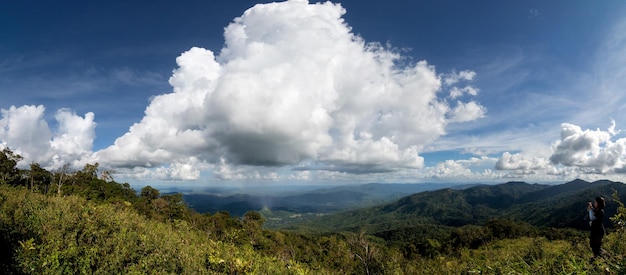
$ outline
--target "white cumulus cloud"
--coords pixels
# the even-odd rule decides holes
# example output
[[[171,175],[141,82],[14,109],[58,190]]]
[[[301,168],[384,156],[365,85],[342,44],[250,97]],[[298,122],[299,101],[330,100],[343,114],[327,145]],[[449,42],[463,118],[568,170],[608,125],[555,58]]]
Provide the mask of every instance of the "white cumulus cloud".
[[[451,111],[450,122],[465,122],[475,120],[484,117],[486,112],[486,108],[474,101],[471,101],[466,103],[461,102],[457,102],[457,106]]]
[[[357,173],[386,172],[398,169],[423,167],[423,159],[419,154],[421,148],[445,134],[445,128],[448,123],[474,120],[484,115],[484,108],[475,102],[458,102],[455,108],[450,107],[445,99],[438,96],[442,83],[433,66],[423,61],[404,67],[395,65],[401,57],[397,52],[375,43],[367,43],[353,33],[342,17],[345,12],[341,5],[332,3],[310,4],[306,1],[293,0],[279,3],[260,4],[251,8],[225,28],[225,46],[217,56],[210,50],[194,47],[177,58],[178,67],[169,80],[174,92],[154,97],[146,109],[144,118],[133,126],[110,147],[95,153],[96,160],[118,167],[160,167],[165,176],[187,178],[197,174],[192,167],[198,163],[214,163],[213,175],[224,179],[245,177],[236,165],[248,167],[297,165],[304,162],[313,164],[306,169]],[[449,75],[445,80],[449,84],[472,80],[476,75],[471,70]],[[466,88],[465,93],[476,96],[477,90]],[[270,174],[256,176],[262,178],[274,177]],[[181,169],[188,172],[175,172]]]
[[[95,135],[94,113],[87,113],[82,117],[67,109],[61,109],[56,112],[55,117],[58,126],[56,130],[52,131],[44,118],[45,107],[41,105],[37,106],[27,105],[19,107],[12,106],[7,110],[1,109],[2,117],[0,121],[0,143],[2,147],[8,147],[15,152],[23,156],[22,167],[32,162],[36,162],[49,169],[56,169],[66,164],[70,164],[77,169],[84,164],[81,160],[91,154],[92,146]]]
[[[496,165],[496,169],[501,170],[521,170],[525,171],[540,170],[544,169],[550,165],[549,161],[543,158],[539,157],[529,157],[522,154],[512,154],[508,152],[504,152],[501,157],[497,160]]]
[[[597,130],[583,129],[577,125],[566,123],[561,124],[560,138],[553,143],[549,156],[538,155],[534,152],[524,152],[513,154],[505,151],[496,163],[496,169],[513,171],[517,173],[536,173],[548,176],[552,175],[564,178],[589,178],[589,175],[614,175],[626,173],[626,138],[619,138],[615,137],[622,131],[616,129],[616,123],[612,121],[611,126],[606,130],[595,129]]]
[[[614,121],[608,130],[584,130],[579,126],[567,123],[561,124],[561,139],[554,144],[554,151],[550,159],[552,163],[581,168],[585,168],[591,172],[598,173],[617,172],[621,173],[626,172],[626,138],[613,139],[615,132],[616,134]]]

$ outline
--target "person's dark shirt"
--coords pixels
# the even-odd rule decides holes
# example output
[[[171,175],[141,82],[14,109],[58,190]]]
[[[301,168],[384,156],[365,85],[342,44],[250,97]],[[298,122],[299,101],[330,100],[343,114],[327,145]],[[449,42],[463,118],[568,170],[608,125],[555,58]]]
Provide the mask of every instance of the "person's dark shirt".
[[[593,236],[597,236],[599,237],[604,235],[605,231],[604,224],[603,225],[604,210],[602,209],[597,209],[592,211],[595,217],[595,219],[591,221],[591,235]]]

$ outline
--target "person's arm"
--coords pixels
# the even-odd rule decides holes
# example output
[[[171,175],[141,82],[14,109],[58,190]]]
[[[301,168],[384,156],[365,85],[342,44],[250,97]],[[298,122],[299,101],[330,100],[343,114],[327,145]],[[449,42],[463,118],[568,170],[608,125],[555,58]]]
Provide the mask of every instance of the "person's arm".
[[[594,214],[594,210],[592,209],[590,209],[588,210],[589,214],[590,221],[592,221],[596,220],[596,218]]]

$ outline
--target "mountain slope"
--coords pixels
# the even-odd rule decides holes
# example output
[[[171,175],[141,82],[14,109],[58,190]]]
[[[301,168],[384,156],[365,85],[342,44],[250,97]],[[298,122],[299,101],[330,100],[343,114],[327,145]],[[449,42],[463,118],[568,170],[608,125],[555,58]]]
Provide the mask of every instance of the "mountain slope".
[[[626,185],[619,182],[605,181],[597,181],[592,183],[579,180],[551,187],[536,193],[530,193],[517,204],[506,211],[506,215],[513,218],[526,221],[532,224],[545,226],[560,227],[568,227],[580,229],[587,229],[587,215],[586,210],[587,202],[592,201],[599,196],[604,196],[607,203],[605,211],[605,216],[610,217],[615,214],[617,206],[613,201],[612,195],[614,191],[617,191],[621,201],[626,201]],[[609,226],[611,222],[607,220]]]
[[[234,216],[241,216],[250,210],[283,211],[294,213],[306,213],[325,214],[343,210],[360,208],[388,203],[408,195],[428,190],[432,190],[456,186],[452,184],[389,184],[372,183],[361,185],[346,185],[330,187],[323,187],[298,193],[292,191],[286,194],[279,188],[273,189],[269,187],[264,194],[257,195],[241,193],[228,195],[214,194],[183,194],[184,201],[192,208],[201,213],[227,211]]]
[[[527,222],[536,226],[570,227],[580,229],[586,229],[585,212],[587,201],[600,195],[604,196],[607,201],[606,217],[611,217],[615,212],[616,207],[611,198],[614,189],[623,201],[626,201],[626,188],[624,184],[610,181],[600,181],[592,183],[580,180],[558,185],[548,185],[513,182],[496,185],[481,185],[462,190],[446,189],[423,192],[411,195],[389,204],[330,215],[316,220],[308,225],[325,230],[353,230],[364,229],[371,233],[398,228],[409,227],[426,224],[435,224],[449,226],[458,226],[470,224],[483,224],[491,219],[498,218],[512,219]]]

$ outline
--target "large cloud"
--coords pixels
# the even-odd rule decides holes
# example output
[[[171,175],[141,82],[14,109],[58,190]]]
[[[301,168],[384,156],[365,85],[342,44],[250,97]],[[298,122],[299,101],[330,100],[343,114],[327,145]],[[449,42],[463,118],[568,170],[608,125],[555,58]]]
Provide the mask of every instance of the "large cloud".
[[[8,147],[24,157],[23,166],[31,162],[36,162],[49,169],[55,169],[69,163],[76,168],[84,164],[79,161],[90,155],[95,134],[94,113],[88,113],[81,117],[67,109],[58,110],[55,115],[58,127],[56,131],[52,131],[44,118],[45,106],[27,106],[17,107],[12,106],[7,110],[1,109],[2,117],[0,121],[0,147]]]
[[[421,168],[424,160],[418,154],[421,148],[444,134],[446,124],[473,120],[484,115],[484,107],[473,101],[448,103],[446,98],[458,99],[462,94],[475,95],[479,91],[471,86],[462,89],[450,87],[450,95],[443,95],[442,82],[432,66],[423,61],[402,68],[395,62],[404,57],[375,43],[367,43],[354,34],[341,17],[346,12],[338,3],[310,4],[306,1],[294,0],[253,6],[224,29],[225,45],[217,57],[212,51],[194,47],[177,58],[178,67],[170,79],[174,92],[155,97],[146,109],[144,118],[133,126],[111,146],[94,154],[98,161],[120,167],[155,167],[175,162],[169,169],[183,168],[188,172],[172,171],[167,175],[191,178],[199,173],[188,165],[217,163],[215,174],[228,179],[232,173],[229,164],[251,166],[273,166],[296,165],[306,161],[305,169],[317,169],[355,173],[385,172],[403,168]],[[465,71],[446,77],[446,85],[471,80],[476,73]]]
[[[615,124],[614,121],[612,125],[607,131],[599,130],[582,130],[580,126],[566,123],[562,124],[561,137],[554,147],[554,151],[550,159],[552,163],[583,168],[595,173],[626,172],[626,138],[620,138],[614,141],[611,139],[617,134],[615,130]]]
[[[586,177],[591,174],[617,174],[626,173],[626,138],[616,138],[620,133],[616,128],[614,120],[608,130],[593,130],[587,129],[583,130],[580,126],[568,123],[561,124],[560,138],[553,144],[550,156],[546,157],[527,152],[512,154],[505,151],[496,163],[496,170],[511,170],[517,173],[541,173],[545,175],[558,175],[569,178],[574,177]]]

